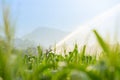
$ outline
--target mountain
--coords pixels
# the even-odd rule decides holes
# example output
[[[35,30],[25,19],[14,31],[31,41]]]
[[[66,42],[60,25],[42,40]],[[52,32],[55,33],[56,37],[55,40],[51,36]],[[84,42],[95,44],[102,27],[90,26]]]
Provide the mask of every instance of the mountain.
[[[14,47],[18,49],[26,49],[30,47],[30,48],[35,47],[36,47],[35,43],[33,41],[25,40],[24,40],[20,38],[16,38],[15,40],[14,38]]]
[[[47,48],[52,45],[53,45],[61,40],[67,35],[70,33],[68,32],[67,32],[60,30],[52,28],[44,27],[40,27],[34,30],[30,33],[22,37],[22,39],[32,41],[36,43],[34,44],[41,45],[43,47]]]

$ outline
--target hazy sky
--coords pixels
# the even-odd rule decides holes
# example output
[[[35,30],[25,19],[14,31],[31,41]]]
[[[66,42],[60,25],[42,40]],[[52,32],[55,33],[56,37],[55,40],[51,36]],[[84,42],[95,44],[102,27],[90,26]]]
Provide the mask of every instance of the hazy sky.
[[[117,4],[120,3],[120,0],[7,0],[7,3],[11,6],[12,14],[12,15],[14,18],[17,17],[17,21],[16,32],[17,36],[21,37],[22,36],[30,32],[38,27],[48,27],[55,28],[67,31],[71,31],[75,29],[80,25],[88,21],[94,17],[95,16],[105,11],[110,8],[111,8]],[[0,5],[0,24],[1,22],[1,3]],[[1,0],[0,0],[0,4],[1,2]]]

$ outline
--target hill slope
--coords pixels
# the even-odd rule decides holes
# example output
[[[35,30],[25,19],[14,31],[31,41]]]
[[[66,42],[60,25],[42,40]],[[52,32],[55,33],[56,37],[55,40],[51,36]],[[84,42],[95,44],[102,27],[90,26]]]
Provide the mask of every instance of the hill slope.
[[[53,45],[61,40],[67,35],[70,33],[68,32],[66,32],[61,30],[50,28],[44,27],[40,27],[36,29],[30,33],[22,37],[24,40],[29,40],[35,42],[37,44],[39,44],[44,47],[48,47],[52,45]]]

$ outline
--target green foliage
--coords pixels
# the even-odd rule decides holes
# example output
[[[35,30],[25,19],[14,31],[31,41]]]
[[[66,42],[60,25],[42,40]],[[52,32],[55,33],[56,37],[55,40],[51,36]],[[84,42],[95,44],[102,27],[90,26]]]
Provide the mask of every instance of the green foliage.
[[[22,51],[17,50],[13,48],[10,49],[13,49],[9,52],[10,54],[8,55],[7,43],[2,40],[1,38],[0,47],[0,78],[4,80],[118,80],[120,79],[119,74],[120,76],[120,63],[119,65],[120,59],[120,45],[118,44],[109,46],[108,49],[106,49],[106,42],[102,40],[102,39],[97,32],[96,30],[95,32],[96,38],[97,38],[103,50],[98,60],[96,60],[96,57],[87,55],[85,55],[86,51],[86,45],[84,45],[82,50],[80,52],[76,43],[73,51],[69,52],[69,54],[64,56],[60,55],[58,55],[48,50],[45,54],[40,46],[37,47],[38,53],[38,55],[36,56],[30,55],[32,54],[24,55],[22,53]],[[105,50],[110,50],[110,48],[112,48],[111,50],[112,51],[108,52]],[[112,47],[114,47],[113,49]],[[106,54],[108,55],[105,55]]]
[[[119,65],[120,59],[120,44],[118,43],[114,45],[110,45],[110,44],[105,42],[99,34],[95,30],[93,31],[102,49],[102,51],[100,54],[98,59],[95,58],[97,57],[86,55],[85,54],[87,45],[84,45],[82,50],[80,52],[77,44],[75,44],[75,46],[73,50],[67,54],[66,51],[67,53],[66,49],[64,50],[65,56],[59,55],[57,55],[57,53],[52,52],[51,49],[44,52],[40,46],[37,47],[37,49],[38,55],[34,56],[36,55],[26,54],[28,55],[21,54],[24,52],[13,48],[12,41],[11,26],[9,20],[7,11],[5,11],[4,18],[4,26],[6,38],[5,39],[1,38],[0,39],[0,80],[120,80],[120,63]]]

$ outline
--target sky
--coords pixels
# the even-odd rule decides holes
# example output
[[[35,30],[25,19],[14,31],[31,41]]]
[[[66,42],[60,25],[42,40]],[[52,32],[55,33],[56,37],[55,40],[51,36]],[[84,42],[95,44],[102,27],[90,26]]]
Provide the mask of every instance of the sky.
[[[90,20],[95,16],[96,16],[118,4],[119,2],[120,4],[120,0],[6,0],[6,2],[9,6],[11,10],[11,15],[13,22],[16,22],[16,35],[17,37],[21,37],[28,33],[32,32],[34,30],[39,27],[45,27],[54,28],[66,31],[72,31],[74,30],[81,25],[86,22]],[[0,24],[2,24],[2,14],[1,5],[2,0],[0,0]]]

